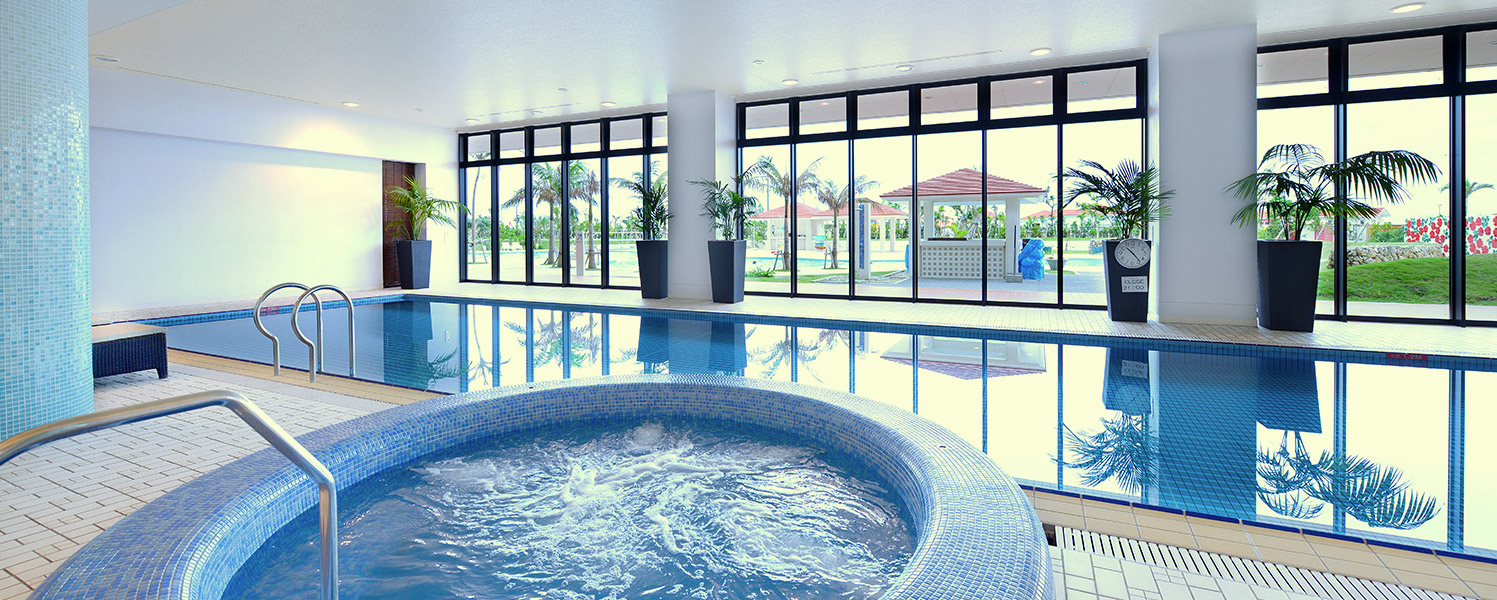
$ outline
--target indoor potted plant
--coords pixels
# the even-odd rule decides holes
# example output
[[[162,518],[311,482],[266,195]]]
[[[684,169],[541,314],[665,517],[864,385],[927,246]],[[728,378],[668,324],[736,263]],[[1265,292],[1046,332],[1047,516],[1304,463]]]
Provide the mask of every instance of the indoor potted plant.
[[[1233,222],[1243,226],[1256,226],[1262,219],[1279,227],[1283,239],[1257,240],[1258,316],[1260,325],[1271,330],[1313,331],[1322,241],[1301,239],[1308,222],[1318,217],[1373,218],[1380,210],[1358,198],[1394,204],[1408,197],[1403,183],[1435,182],[1440,172],[1436,164],[1410,151],[1371,151],[1339,162],[1327,163],[1317,147],[1303,144],[1275,145],[1264,153],[1256,172],[1231,184],[1228,190],[1248,203],[1234,215]]]
[[[1080,204],[1084,211],[1110,218],[1119,229],[1122,237],[1106,241],[1104,251],[1104,277],[1107,283],[1106,299],[1109,316],[1114,321],[1146,322],[1148,310],[1149,264],[1151,257],[1151,243],[1147,240],[1148,226],[1169,214],[1167,201],[1175,192],[1160,190],[1158,168],[1151,166],[1146,168],[1134,161],[1124,159],[1111,170],[1097,162],[1088,160],[1081,161],[1081,168],[1068,168],[1065,176],[1074,181],[1065,193],[1067,204],[1083,195],[1091,197],[1095,202]]]
[[[421,180],[408,176],[404,178],[407,186],[393,186],[387,190],[390,201],[409,216],[409,224],[403,220],[390,223],[397,235],[403,239],[396,241],[401,287],[405,289],[422,289],[430,286],[431,241],[424,239],[427,220],[451,227],[457,226],[447,211],[466,209],[461,203],[436,198]]]
[[[643,239],[635,241],[642,297],[654,299],[666,298],[668,293],[668,241],[664,239],[667,222],[671,215],[667,212],[667,178],[662,174],[657,175],[656,166],[653,162],[650,166],[648,183],[644,172],[635,173],[632,179],[614,178],[611,183],[633,193],[640,201],[640,206],[631,211],[631,217],[640,229]]]
[[[728,182],[698,180],[690,182],[702,188],[704,195],[702,215],[712,217],[718,239],[708,241],[708,251],[713,301],[720,303],[734,303],[743,301],[746,248],[744,236],[746,218],[758,211],[758,199],[744,194],[742,190],[751,185],[759,171],[756,165],[734,177]]]

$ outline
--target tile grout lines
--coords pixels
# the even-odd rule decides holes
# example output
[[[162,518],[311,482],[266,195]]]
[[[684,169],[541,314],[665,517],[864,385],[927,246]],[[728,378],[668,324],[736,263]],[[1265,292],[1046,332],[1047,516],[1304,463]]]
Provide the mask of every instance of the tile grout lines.
[[[1392,584],[1261,561],[1205,552],[1074,529],[1062,526],[1055,526],[1056,543],[1059,549],[1085,552],[1205,576],[1313,596],[1327,600],[1363,600],[1368,599],[1407,600],[1475,600],[1470,597],[1420,589],[1400,584]]]

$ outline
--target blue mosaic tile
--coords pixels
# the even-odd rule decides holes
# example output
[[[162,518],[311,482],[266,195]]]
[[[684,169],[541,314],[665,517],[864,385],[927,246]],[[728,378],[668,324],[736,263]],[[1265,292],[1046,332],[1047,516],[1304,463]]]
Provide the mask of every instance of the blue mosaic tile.
[[[852,395],[793,384],[716,376],[641,375],[531,384],[446,397],[383,411],[302,436],[299,440],[327,466],[343,489],[383,470],[411,462],[421,456],[507,432],[534,430],[560,423],[676,416],[726,420],[784,431],[857,457],[891,484],[908,507],[918,543],[907,568],[883,598],[887,600],[930,599],[1049,600],[1053,595],[1049,549],[1041,525],[1019,486],[986,457],[947,429],[917,415]],[[120,521],[74,555],[37,590],[33,599],[107,597],[133,600],[219,597],[236,571],[277,529],[316,505],[315,485],[275,451],[266,449],[190,482]]]

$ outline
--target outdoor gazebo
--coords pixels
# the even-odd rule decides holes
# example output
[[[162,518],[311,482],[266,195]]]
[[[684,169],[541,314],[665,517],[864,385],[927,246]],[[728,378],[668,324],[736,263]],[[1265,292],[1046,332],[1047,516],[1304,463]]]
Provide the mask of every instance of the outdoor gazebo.
[[[982,173],[972,168],[964,168],[908,186],[879,195],[887,201],[908,203],[917,188],[921,222],[916,244],[920,278],[980,278],[982,274],[982,240],[978,238],[941,238],[936,236],[935,212],[938,205],[981,206],[984,194]],[[1019,245],[1018,235],[1023,205],[1042,203],[1046,190],[990,174],[986,176],[986,195],[990,204],[1003,203],[1007,231],[1002,244],[988,244],[988,277],[1020,282],[1017,260]]]
[[[795,206],[796,229],[798,234],[797,251],[808,251],[811,246],[809,240],[822,231],[824,227],[832,223],[833,213],[827,208],[817,208],[798,202]],[[872,200],[859,200],[858,204],[870,206],[870,220],[878,225],[880,236],[877,241],[882,241],[885,251],[893,250],[893,223],[908,219],[908,212]],[[764,221],[768,224],[767,237],[772,250],[780,250],[776,245],[788,237],[784,229],[788,221],[785,214],[786,206],[779,206],[750,216],[749,220]],[[852,220],[851,211],[844,209],[837,216],[837,220],[849,227]]]

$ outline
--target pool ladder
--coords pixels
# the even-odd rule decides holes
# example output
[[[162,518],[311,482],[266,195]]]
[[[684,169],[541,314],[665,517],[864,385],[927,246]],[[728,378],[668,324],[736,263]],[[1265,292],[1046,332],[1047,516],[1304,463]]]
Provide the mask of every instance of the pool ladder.
[[[292,307],[291,318],[292,329],[297,338],[309,347],[309,381],[317,382],[317,372],[323,368],[323,304],[316,294],[323,290],[335,292],[343,298],[348,310],[349,356],[350,377],[355,375],[355,320],[353,304],[349,296],[336,286],[326,284],[309,287],[303,284],[294,282],[286,282],[271,287],[258,299],[253,312],[253,319],[255,327],[272,342],[274,374],[278,376],[281,372],[279,338],[267,330],[261,320],[261,309],[266,300],[274,293],[282,289],[293,288],[304,290]],[[316,309],[315,342],[307,337],[300,329],[298,323],[298,316],[304,303],[309,297],[315,302]]]
[[[325,466],[268,416],[241,394],[225,390],[217,390],[161,399],[101,411],[61,420],[24,431],[0,442],[0,466],[28,450],[58,440],[95,431],[213,406],[223,406],[231,410],[313,480],[319,488],[319,514],[321,557],[321,600],[334,600],[338,599],[337,558],[337,487],[333,476]]]

